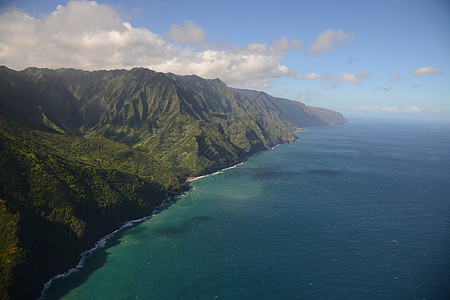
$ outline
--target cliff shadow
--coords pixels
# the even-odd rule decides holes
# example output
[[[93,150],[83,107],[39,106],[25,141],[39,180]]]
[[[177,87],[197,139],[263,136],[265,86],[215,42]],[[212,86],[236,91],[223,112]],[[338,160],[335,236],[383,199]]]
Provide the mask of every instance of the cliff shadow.
[[[126,231],[138,225],[139,223],[134,224],[118,232],[108,239],[104,247],[96,249],[92,254],[86,257],[84,263],[83,267],[79,268],[76,272],[62,278],[54,278],[51,285],[43,294],[40,300],[60,299],[69,294],[75,288],[81,285],[96,271],[105,265],[108,260],[108,254],[106,250],[119,244],[121,239]]]

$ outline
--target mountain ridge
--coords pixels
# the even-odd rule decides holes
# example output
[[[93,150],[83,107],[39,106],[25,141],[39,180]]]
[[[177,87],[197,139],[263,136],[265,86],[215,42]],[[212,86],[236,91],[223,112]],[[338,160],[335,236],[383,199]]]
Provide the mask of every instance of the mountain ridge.
[[[301,102],[284,98],[276,97],[270,95],[264,92],[264,96],[267,100],[266,105],[280,112],[280,119],[292,130],[297,130],[305,127],[316,126],[339,125],[344,125],[348,124],[347,120],[338,112],[325,108],[308,106]],[[254,99],[256,99],[262,92],[254,90],[233,88],[237,92],[242,93],[248,97]]]
[[[50,69],[32,68],[16,71],[0,66],[0,233],[1,264],[0,283],[1,299],[28,299],[37,296],[43,284],[52,276],[74,265],[80,252],[90,247],[95,240],[117,228],[123,221],[147,215],[166,197],[187,189],[186,178],[213,172],[240,163],[244,157],[281,143],[290,143],[298,138],[292,130],[308,125],[326,125],[330,116],[345,125],[345,119],[338,113],[330,111],[326,115],[322,109],[309,108],[290,100],[276,98],[259,91],[237,90],[229,87],[219,79],[204,79],[194,75],[183,76],[140,68],[128,70],[88,71],[73,69]],[[22,282],[27,282],[27,288],[23,288]],[[308,120],[299,121],[307,116]]]

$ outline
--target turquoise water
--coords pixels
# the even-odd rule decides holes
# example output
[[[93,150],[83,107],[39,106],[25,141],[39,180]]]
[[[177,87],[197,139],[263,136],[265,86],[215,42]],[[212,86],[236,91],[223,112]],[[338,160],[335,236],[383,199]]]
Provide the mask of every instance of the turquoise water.
[[[220,174],[193,181],[194,191],[180,198],[172,205],[145,222],[122,231],[107,242],[107,247],[94,252],[80,271],[64,279],[55,280],[43,299],[422,299],[443,299],[450,295],[450,213],[450,129],[447,125],[426,123],[420,124],[401,122],[382,124],[362,121],[346,126],[312,128],[299,133],[300,141],[251,156],[245,163]]]

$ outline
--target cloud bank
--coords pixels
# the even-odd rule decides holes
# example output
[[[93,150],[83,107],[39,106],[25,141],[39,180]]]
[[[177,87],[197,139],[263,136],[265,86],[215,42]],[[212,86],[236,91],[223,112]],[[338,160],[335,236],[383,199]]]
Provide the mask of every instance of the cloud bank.
[[[234,86],[264,89],[270,86],[273,80],[280,77],[297,77],[297,72],[280,63],[280,60],[288,50],[300,50],[304,44],[297,40],[289,40],[283,37],[268,44],[251,43],[241,46],[221,47],[209,46],[197,51],[188,45],[207,41],[207,36],[204,30],[187,20],[182,26],[173,24],[165,36],[156,34],[145,28],[135,28],[129,23],[123,21],[121,17],[111,6],[91,1],[70,1],[64,6],[59,5],[56,10],[40,18],[34,18],[23,12],[12,9],[0,14],[0,64],[17,69],[22,69],[30,66],[56,68],[69,67],[87,70],[110,69],[129,69],[135,67],[145,67],[163,72],[171,72],[182,75],[195,74],[205,78],[220,78],[228,84]],[[175,43],[168,42],[165,37]]]

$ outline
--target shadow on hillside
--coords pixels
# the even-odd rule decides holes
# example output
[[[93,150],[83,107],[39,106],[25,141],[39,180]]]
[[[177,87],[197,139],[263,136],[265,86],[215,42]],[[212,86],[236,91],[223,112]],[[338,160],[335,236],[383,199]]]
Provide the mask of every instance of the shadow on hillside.
[[[95,250],[92,255],[86,258],[85,265],[76,272],[65,278],[59,279],[54,279],[51,286],[44,294],[44,295],[40,300],[60,299],[71,293],[72,290],[85,282],[89,277],[92,274],[103,266],[107,262],[108,258],[107,248],[118,245],[126,230],[121,230],[108,240],[105,247]],[[82,298],[88,297],[88,293],[84,295],[77,295]],[[127,228],[131,228],[138,225],[137,224]]]
[[[69,278],[59,279],[54,279],[50,288],[46,291],[41,299],[43,300],[60,299],[75,292],[71,291],[84,283],[85,283],[92,274],[104,266],[108,260],[109,253],[106,250],[110,248],[119,245],[121,239],[127,231],[133,228],[138,232],[149,229],[144,227],[136,228],[135,227],[142,223],[138,222],[133,225],[128,227],[125,229],[118,232],[107,241],[105,247],[95,250],[91,256],[87,257],[84,266],[75,273],[71,274]],[[179,225],[171,224],[158,228],[154,228],[150,229],[149,234],[154,237],[158,238],[169,235],[180,236],[190,232],[197,226],[202,225],[206,222],[210,221],[211,218],[207,216],[197,216],[185,220]],[[89,298],[94,295],[89,295],[89,291],[82,290],[72,295],[78,298]],[[158,209],[157,215],[166,209],[171,205],[164,205]]]

